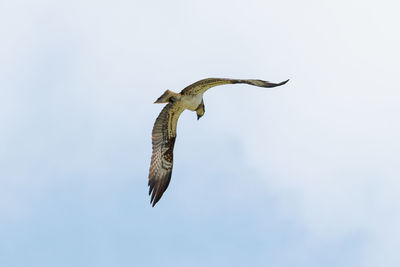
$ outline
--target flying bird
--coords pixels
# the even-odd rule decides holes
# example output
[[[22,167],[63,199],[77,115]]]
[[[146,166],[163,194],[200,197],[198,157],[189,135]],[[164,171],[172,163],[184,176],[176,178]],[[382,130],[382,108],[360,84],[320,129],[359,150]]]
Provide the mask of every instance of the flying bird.
[[[203,94],[209,89],[216,86],[228,84],[248,84],[254,86],[270,88],[283,85],[290,80],[287,80],[280,83],[271,83],[263,80],[245,79],[247,80],[239,79],[209,78],[195,82],[183,89],[180,93],[177,93],[167,90],[153,103],[168,103],[161,111],[154,124],[152,132],[152,151],[151,162],[149,170],[148,184],[151,197],[150,203],[154,206],[160,199],[170,183],[173,165],[173,152],[176,135],[177,122],[180,115],[185,109],[196,112],[198,120],[205,114],[205,108],[203,98]]]

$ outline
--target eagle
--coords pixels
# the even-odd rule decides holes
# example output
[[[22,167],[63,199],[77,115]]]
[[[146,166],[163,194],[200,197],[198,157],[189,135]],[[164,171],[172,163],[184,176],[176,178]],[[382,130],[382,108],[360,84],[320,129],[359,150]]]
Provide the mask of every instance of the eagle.
[[[209,89],[213,87],[228,84],[246,84],[254,86],[269,88],[284,85],[288,80],[278,83],[271,83],[266,81],[253,79],[237,79],[215,78],[207,78],[196,82],[183,89],[180,93],[176,93],[167,89],[154,103],[167,103],[161,111],[154,124],[152,131],[152,153],[148,179],[149,193],[151,197],[150,203],[153,207],[158,202],[169,185],[172,173],[173,163],[173,151],[176,137],[177,123],[180,114],[185,110],[195,111],[197,115],[197,120],[201,118],[205,112],[205,108],[203,98],[203,94]]]

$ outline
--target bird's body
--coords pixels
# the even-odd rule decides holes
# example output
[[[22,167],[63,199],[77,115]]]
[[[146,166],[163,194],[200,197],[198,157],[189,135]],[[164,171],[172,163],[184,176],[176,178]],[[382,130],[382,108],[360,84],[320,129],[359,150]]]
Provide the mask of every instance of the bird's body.
[[[211,78],[201,80],[186,87],[179,94],[168,90],[155,101],[155,103],[168,103],[159,114],[153,127],[152,136],[153,153],[152,154],[149,175],[149,194],[151,194],[151,202],[153,206],[157,203],[167,188],[169,184],[172,172],[173,162],[173,151],[176,135],[177,122],[180,115],[185,109],[196,112],[198,119],[204,115],[205,109],[203,98],[203,93],[212,87],[225,84],[229,84],[244,83],[260,87],[275,87],[285,84],[288,80],[277,84],[259,80],[246,80],[232,79]]]
[[[180,100],[182,107],[191,111],[196,111],[196,110],[199,106],[203,100],[203,93],[196,95],[182,95],[182,96]]]

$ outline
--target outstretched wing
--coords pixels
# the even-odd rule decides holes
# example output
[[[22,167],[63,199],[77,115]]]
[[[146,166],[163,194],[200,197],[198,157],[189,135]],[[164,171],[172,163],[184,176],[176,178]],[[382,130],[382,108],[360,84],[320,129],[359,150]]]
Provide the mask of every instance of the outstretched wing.
[[[153,207],[158,202],[168,186],[171,178],[173,163],[173,152],[176,135],[177,120],[184,109],[177,104],[169,103],[162,110],[156,120],[152,132],[152,154],[149,172],[149,179],[148,183],[149,187],[149,196],[151,193],[151,202]]]
[[[265,81],[261,80],[247,79],[244,80],[240,79],[233,79],[213,78],[207,78],[209,79],[204,79],[196,82],[190,85],[183,89],[180,93],[183,95],[196,95],[204,93],[207,90],[213,87],[226,84],[232,84],[243,83],[255,86],[262,87],[274,87],[282,85],[288,82],[289,80],[284,81],[280,83],[272,83]]]

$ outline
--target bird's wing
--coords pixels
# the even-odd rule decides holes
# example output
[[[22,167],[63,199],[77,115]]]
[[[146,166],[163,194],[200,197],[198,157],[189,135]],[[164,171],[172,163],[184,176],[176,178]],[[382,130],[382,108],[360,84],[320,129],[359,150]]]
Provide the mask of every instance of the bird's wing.
[[[262,87],[274,87],[282,85],[288,82],[289,80],[284,81],[280,83],[272,83],[265,81],[261,80],[247,79],[241,80],[243,79],[235,79],[213,78],[208,78],[196,82],[190,85],[183,89],[180,93],[183,95],[197,95],[203,93],[212,87],[227,84],[232,84],[243,83],[255,86]]]
[[[159,200],[168,186],[171,178],[173,163],[173,151],[176,135],[177,120],[184,109],[177,104],[169,103],[162,110],[156,120],[152,132],[152,153],[148,184],[149,186],[149,196],[151,193],[151,201],[153,207]]]

